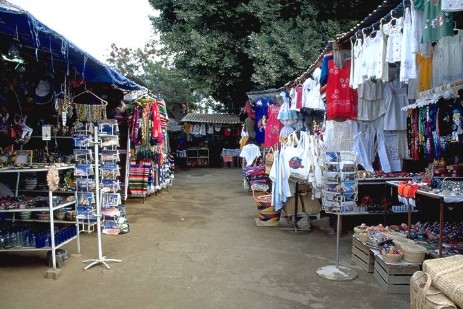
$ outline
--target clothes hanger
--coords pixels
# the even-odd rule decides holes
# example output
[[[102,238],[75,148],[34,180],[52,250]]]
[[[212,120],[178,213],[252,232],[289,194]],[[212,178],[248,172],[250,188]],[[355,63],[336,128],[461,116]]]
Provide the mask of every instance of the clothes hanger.
[[[75,98],[76,98],[82,95],[87,93],[92,95],[98,99],[99,99],[102,104],[102,105],[107,106],[108,104],[108,102],[97,95],[91,91],[85,88],[85,90],[79,93],[71,98],[71,102],[73,102]]]

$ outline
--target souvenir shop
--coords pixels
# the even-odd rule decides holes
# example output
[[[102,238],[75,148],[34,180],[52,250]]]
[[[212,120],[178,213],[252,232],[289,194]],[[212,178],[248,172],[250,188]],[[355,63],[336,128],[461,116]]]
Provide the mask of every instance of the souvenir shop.
[[[206,167],[239,166],[240,163],[238,159],[239,151],[239,142],[241,130],[241,121],[237,115],[225,114],[205,114],[189,113],[182,118],[183,128],[183,132],[177,136],[176,143],[176,158],[179,165],[183,167]]]
[[[129,232],[130,228],[125,213],[125,202],[130,188],[137,194],[152,189],[163,189],[173,178],[171,161],[167,154],[168,149],[166,128],[168,120],[165,103],[148,97],[145,88],[130,80],[77,47],[24,10],[7,2],[1,2],[0,7],[0,73],[1,77],[0,115],[0,252],[48,251],[49,265],[55,271],[62,266],[68,254],[60,247],[72,241],[77,242],[77,251],[80,251],[79,234],[96,232],[101,250],[101,233],[115,235]],[[149,173],[139,173],[139,167],[150,164]],[[95,264],[103,261],[105,257],[99,256]],[[57,277],[53,271],[51,277]]]
[[[377,278],[382,287],[389,293],[411,293],[412,302],[431,300],[421,294],[427,277],[432,279],[431,288],[441,297],[448,297],[450,302],[462,306],[461,291],[461,267],[453,267],[462,261],[463,245],[463,177],[462,112],[463,66],[463,47],[461,36],[463,6],[457,1],[386,1],[349,32],[338,35],[336,40],[329,43],[319,57],[302,76],[286,84],[277,95],[250,97],[245,108],[254,142],[247,149],[243,148],[242,155],[248,163],[242,170],[248,185],[271,193],[271,200],[256,200],[260,221],[274,225],[272,213],[265,215],[268,206],[274,207],[273,211],[284,210],[285,201],[296,194],[290,187],[303,182],[309,184],[313,197],[320,200],[323,211],[338,218],[337,229],[339,235],[343,218],[359,218],[354,228],[352,260]],[[308,119],[308,111],[323,111],[322,121]],[[270,190],[260,182],[252,183],[253,176],[259,179],[268,176]],[[447,267],[451,268],[453,274],[441,272]],[[398,270],[402,275],[399,281]]]

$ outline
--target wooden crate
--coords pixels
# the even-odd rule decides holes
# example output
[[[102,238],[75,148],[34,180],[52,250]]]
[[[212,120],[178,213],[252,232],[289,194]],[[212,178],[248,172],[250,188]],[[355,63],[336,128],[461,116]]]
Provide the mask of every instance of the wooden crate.
[[[408,294],[410,291],[410,281],[411,277],[415,272],[420,270],[420,265],[411,263],[403,262],[399,264],[388,264],[379,256],[377,256],[375,261],[374,268],[374,276],[387,293],[393,294],[394,293],[399,293]]]
[[[374,264],[375,260],[373,252],[365,245],[353,236],[352,245],[352,262],[353,262],[358,265],[364,270],[369,273],[373,273],[374,269]]]

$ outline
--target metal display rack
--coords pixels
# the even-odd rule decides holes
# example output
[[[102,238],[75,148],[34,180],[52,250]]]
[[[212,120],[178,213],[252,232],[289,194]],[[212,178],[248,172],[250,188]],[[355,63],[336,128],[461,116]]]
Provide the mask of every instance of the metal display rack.
[[[335,214],[337,218],[336,247],[336,265],[328,265],[317,269],[317,274],[321,277],[329,280],[340,281],[347,281],[355,279],[358,275],[357,271],[345,266],[340,265],[339,261],[341,222],[342,213],[348,208],[352,207],[356,204],[358,184],[357,181],[357,171],[356,154],[352,152],[339,152],[327,152],[325,161],[323,197],[322,202],[325,212],[329,214]]]
[[[54,203],[55,192],[64,193],[64,191],[57,191],[50,188],[47,190],[29,190],[35,193],[48,193],[48,207],[23,208],[7,209],[1,209],[0,213],[5,214],[9,213],[13,215],[12,222],[18,221],[27,222],[48,223],[50,231],[48,236],[39,244],[39,239],[35,238],[35,247],[32,243],[28,246],[16,244],[13,247],[5,249],[0,247],[0,252],[19,252],[42,251],[50,251],[51,255],[51,268],[47,273],[47,277],[57,279],[60,273],[60,269],[63,262],[63,258],[60,254],[58,257],[55,251],[73,240],[77,240],[77,253],[80,253],[79,225],[77,220],[69,221],[54,219],[54,212],[68,206],[76,205],[76,200],[62,202],[58,204]],[[21,174],[32,173],[46,173],[50,171],[51,166],[44,166],[35,168],[9,168],[0,170],[0,174],[13,173],[17,173],[15,192],[15,196],[18,196],[19,186]],[[48,219],[26,219],[16,218],[16,214],[25,212],[48,212]],[[75,231],[70,229],[65,232],[61,233],[55,229],[56,224],[75,224]],[[74,165],[52,166],[57,171],[70,170],[74,169]],[[66,193],[74,193],[72,190]]]
[[[109,259],[103,255],[102,242],[102,214],[101,199],[100,178],[100,174],[102,172],[99,160],[100,147],[109,147],[117,146],[117,143],[107,142],[102,140],[99,135],[99,129],[95,127],[94,132],[94,138],[93,142],[94,152],[94,163],[95,171],[94,178],[96,186],[95,187],[95,211],[97,236],[98,250],[98,257],[94,259],[88,259],[81,262],[86,263],[90,263],[83,269],[86,270],[97,265],[103,265],[106,269],[110,269],[108,263],[113,262],[122,262],[118,259]],[[115,136],[117,140],[117,135],[111,135],[111,140]],[[106,137],[110,135],[105,134]]]

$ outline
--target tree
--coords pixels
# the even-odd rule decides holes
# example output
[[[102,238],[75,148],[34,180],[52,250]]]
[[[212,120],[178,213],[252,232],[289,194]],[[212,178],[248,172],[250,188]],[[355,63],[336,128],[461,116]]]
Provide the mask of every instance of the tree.
[[[246,1],[224,0],[209,1],[205,0],[149,0],[153,8],[160,11],[159,16],[152,18],[154,29],[160,36],[160,41],[163,47],[162,54],[171,56],[176,69],[184,72],[194,88],[222,102],[230,112],[237,112],[244,102],[247,91],[281,86],[287,82],[302,74],[319,55],[329,40],[333,39],[336,33],[347,31],[383,1],[338,0],[312,1],[292,0],[250,0]]]
[[[195,103],[199,102],[202,98],[201,94],[192,88],[192,82],[185,77],[180,70],[177,70],[171,66],[164,60],[159,57],[155,42],[150,42],[142,49],[119,48],[114,44],[111,45],[111,50],[107,62],[122,74],[135,81],[149,90],[155,96],[165,101],[168,109],[178,116],[182,116],[187,111],[196,109]]]

